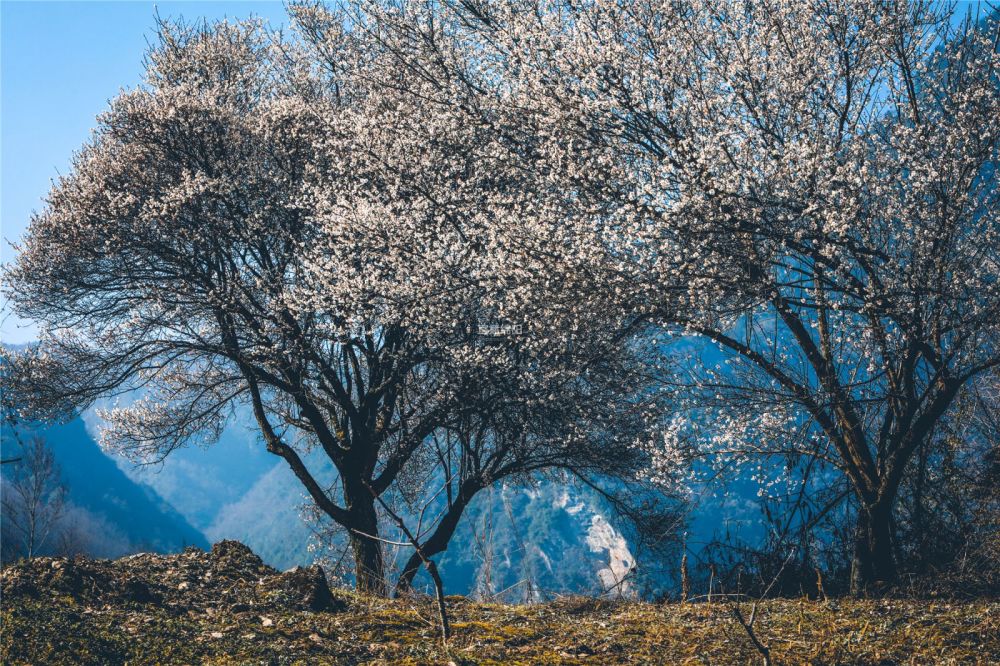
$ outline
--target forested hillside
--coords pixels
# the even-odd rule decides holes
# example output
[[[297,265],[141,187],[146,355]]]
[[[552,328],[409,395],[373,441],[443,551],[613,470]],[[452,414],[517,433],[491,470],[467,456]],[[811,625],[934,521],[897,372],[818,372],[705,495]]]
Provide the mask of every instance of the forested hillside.
[[[48,426],[22,425],[4,428],[2,440],[3,459],[16,459],[24,455],[21,444],[37,437],[42,439],[53,455],[58,470],[49,483],[66,487],[64,505],[49,533],[40,546],[40,554],[70,554],[83,553],[96,557],[115,557],[139,551],[177,552],[188,546],[206,547],[208,543],[203,534],[148,485],[134,482],[104,453],[90,436],[82,420],[75,419],[64,425]],[[5,510],[3,516],[5,562],[21,555],[22,537],[12,523],[24,509],[23,500],[15,492],[10,479],[21,472],[18,461],[3,466]]]

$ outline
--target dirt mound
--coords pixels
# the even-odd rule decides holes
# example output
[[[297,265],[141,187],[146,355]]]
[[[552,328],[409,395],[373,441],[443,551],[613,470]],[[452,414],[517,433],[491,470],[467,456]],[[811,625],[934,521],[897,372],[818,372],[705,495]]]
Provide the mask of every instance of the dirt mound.
[[[109,606],[154,604],[183,611],[211,609],[243,612],[254,610],[301,610],[335,612],[344,610],[345,604],[331,593],[322,569],[318,567],[298,568],[282,573],[268,566],[246,546],[236,541],[221,541],[208,552],[192,547],[177,555],[138,554],[115,560],[99,560],[55,558],[39,558],[5,567],[0,583],[6,600],[68,596],[79,603],[91,606]]]

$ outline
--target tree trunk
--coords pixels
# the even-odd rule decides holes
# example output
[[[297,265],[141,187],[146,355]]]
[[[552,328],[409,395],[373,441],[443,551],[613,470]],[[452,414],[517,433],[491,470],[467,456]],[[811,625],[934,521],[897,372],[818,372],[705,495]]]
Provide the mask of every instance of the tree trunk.
[[[382,545],[379,540],[378,517],[374,504],[375,500],[367,490],[363,490],[347,496],[351,524],[348,527],[349,539],[355,563],[356,589],[359,593],[383,597],[387,596],[388,591],[386,586]],[[359,493],[367,493],[367,497]]]
[[[897,572],[892,549],[891,502],[881,500],[870,506],[862,506],[859,512],[851,575],[851,594],[857,596],[864,596],[870,594],[882,594],[897,581]]]
[[[432,534],[421,546],[421,550],[424,557],[429,558],[445,551],[459,523],[464,510],[481,487],[478,483],[468,481],[461,487],[458,495]],[[412,588],[412,583],[424,561],[420,553],[414,552],[407,561],[398,580],[395,591],[396,597],[404,594]]]

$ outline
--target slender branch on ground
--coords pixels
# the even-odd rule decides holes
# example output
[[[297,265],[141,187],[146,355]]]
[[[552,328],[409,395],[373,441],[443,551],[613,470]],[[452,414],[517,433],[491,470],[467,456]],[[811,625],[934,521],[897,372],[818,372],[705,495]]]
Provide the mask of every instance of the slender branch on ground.
[[[794,548],[785,559],[774,577],[758,598],[753,601],[749,617],[745,617],[740,607],[739,595],[734,603],[729,602],[729,595],[720,595],[729,606],[731,614],[747,635],[757,652],[761,655],[764,666],[773,666],[774,662],[771,656],[770,646],[764,643],[760,638],[754,628],[757,617],[760,601],[766,598],[781,576],[787,565],[795,554]]]
[[[443,644],[446,646],[451,634],[450,626],[444,594],[443,583],[435,562],[424,554],[422,547],[416,537],[407,527],[404,520],[388,506],[387,502],[379,495],[372,490],[372,494],[388,515],[404,534],[420,558],[431,577],[435,587],[436,599],[438,610]]]

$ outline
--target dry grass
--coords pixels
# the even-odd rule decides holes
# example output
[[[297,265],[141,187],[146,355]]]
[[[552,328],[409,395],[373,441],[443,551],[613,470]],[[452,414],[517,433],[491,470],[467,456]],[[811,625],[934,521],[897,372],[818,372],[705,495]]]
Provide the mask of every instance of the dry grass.
[[[153,606],[84,607],[71,597],[24,599],[3,606],[0,656],[4,664],[360,664],[757,664],[760,659],[724,604],[657,605],[572,598],[549,604],[530,606],[478,604],[456,597],[449,598],[454,634],[447,650],[441,646],[432,603],[371,600],[340,592],[349,602],[349,611],[338,613],[281,612],[262,617],[258,612],[179,612]],[[1000,664],[1000,604],[993,602],[949,603],[905,600],[845,601],[776,600],[762,604],[755,630],[770,647],[775,664]]]

